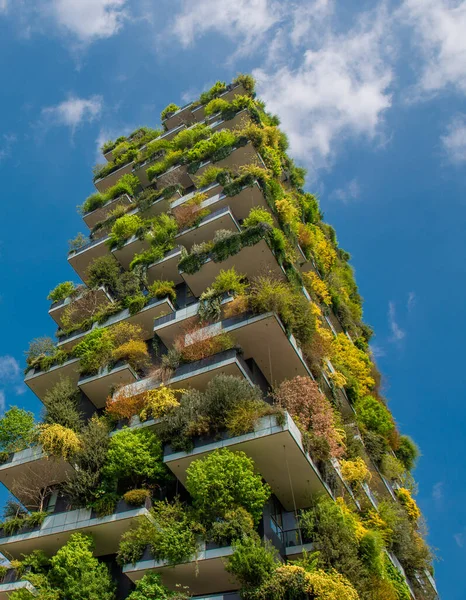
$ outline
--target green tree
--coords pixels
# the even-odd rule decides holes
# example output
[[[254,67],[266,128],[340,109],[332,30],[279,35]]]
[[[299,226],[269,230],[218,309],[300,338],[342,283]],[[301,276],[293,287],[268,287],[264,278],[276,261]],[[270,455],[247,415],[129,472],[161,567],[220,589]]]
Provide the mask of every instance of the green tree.
[[[78,409],[78,391],[69,378],[61,378],[53,387],[48,390],[44,398],[45,411],[43,417],[44,424],[52,424],[56,423],[78,432],[83,427],[82,414]]]
[[[368,430],[372,431],[386,437],[393,431],[394,427],[393,419],[388,409],[378,400],[372,396],[365,396],[357,399],[355,406],[358,423]]]
[[[234,553],[226,560],[225,567],[228,572],[236,577],[246,591],[250,590],[259,586],[269,579],[276,569],[279,564],[278,553],[270,543],[263,544],[257,535],[246,538],[236,544],[234,548]]]
[[[400,437],[398,450],[397,448],[396,453],[397,458],[401,461],[406,469],[410,471],[414,468],[417,460],[420,454],[419,449],[413,440],[409,436],[404,435],[400,436]]]
[[[49,575],[49,580],[53,587],[62,590],[65,600],[113,600],[115,596],[113,584],[107,566],[99,562],[93,555],[93,541],[91,537],[78,533],[71,535],[69,540],[56,554],[51,560],[51,569]]]
[[[22,450],[31,444],[35,426],[33,413],[17,407],[13,405],[4,415],[0,420],[0,447],[3,452],[14,452]]]
[[[263,507],[270,495],[270,488],[262,482],[261,476],[255,473],[253,461],[243,452],[232,452],[226,448],[215,451],[203,459],[193,461],[187,470],[186,488],[193,498],[193,505],[197,511],[201,521],[207,524],[214,522],[218,518],[224,517],[226,512],[236,507],[242,507],[250,513],[257,524],[262,514]]]
[[[132,430],[128,428],[124,428],[113,436],[110,441],[105,462],[102,471],[102,475],[107,481],[120,482],[128,481],[135,488],[146,482],[156,482],[165,476],[166,472],[162,459],[162,445],[156,434],[148,430]]]

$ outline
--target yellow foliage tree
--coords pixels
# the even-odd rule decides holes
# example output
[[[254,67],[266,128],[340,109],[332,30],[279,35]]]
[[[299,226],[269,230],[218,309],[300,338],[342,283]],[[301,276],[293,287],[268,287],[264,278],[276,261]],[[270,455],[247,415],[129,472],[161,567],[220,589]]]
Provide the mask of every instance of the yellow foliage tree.
[[[68,461],[81,449],[81,442],[78,436],[74,431],[59,424],[55,423],[53,424],[44,424],[39,426],[39,442],[42,448],[45,453]]]
[[[177,394],[183,394],[186,390],[179,389],[175,390],[167,387],[164,385],[159,386],[161,387],[149,391],[144,394],[144,406],[139,415],[142,421],[145,421],[150,418],[156,419],[163,416],[172,409],[179,406],[179,402],[176,397]]]
[[[347,380],[347,384],[353,388],[357,396],[363,396],[367,395],[376,383],[371,374],[372,365],[369,356],[364,352],[356,347],[348,338],[345,334],[339,333],[332,342],[332,352],[331,357],[332,363],[336,369],[342,373]]]
[[[331,305],[331,298],[328,287],[324,280],[319,277],[314,271],[309,271],[303,274],[303,278],[306,289],[313,295],[323,304],[327,306]]]
[[[342,460],[340,464],[341,466],[341,471],[344,479],[350,484],[361,483],[371,480],[371,474],[364,460],[360,456],[354,460]]]
[[[404,488],[398,488],[396,491],[397,498],[404,507],[410,519],[415,522],[420,518],[421,514],[420,510],[416,502],[412,497],[411,493],[408,489]]]

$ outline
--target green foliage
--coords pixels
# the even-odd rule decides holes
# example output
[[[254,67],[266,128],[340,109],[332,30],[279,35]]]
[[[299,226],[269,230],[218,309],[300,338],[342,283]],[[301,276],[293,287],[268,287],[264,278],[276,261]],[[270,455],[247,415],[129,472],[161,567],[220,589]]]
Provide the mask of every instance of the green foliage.
[[[265,223],[272,227],[274,226],[273,218],[269,211],[263,208],[259,207],[253,207],[246,218],[243,222],[243,228],[252,227],[257,225],[261,223]]]
[[[208,138],[212,134],[212,130],[208,126],[203,123],[199,123],[189,128],[181,131],[172,139],[172,145],[175,150],[184,150],[193,147],[196,143],[202,139]]]
[[[250,513],[257,524],[262,514],[262,509],[270,494],[270,490],[268,486],[262,483],[261,476],[255,473],[253,461],[242,452],[232,452],[225,448],[215,451],[204,458],[193,461],[189,466],[187,470],[186,488],[192,497],[193,505],[202,521],[206,523],[213,523],[218,517],[224,517],[226,512],[233,508],[242,507]]]
[[[165,501],[155,503],[151,513],[155,521],[155,526],[152,533],[151,540],[151,550],[156,560],[163,560],[173,565],[188,561],[197,553],[198,549],[196,538],[196,525],[187,511],[177,499],[171,504]]]
[[[183,155],[183,151],[179,150],[173,150],[166,153],[164,157],[149,167],[146,171],[149,181],[151,181],[156,177],[160,175],[176,164],[180,161]]]
[[[0,421],[0,449],[5,452],[16,452],[24,449],[32,443],[35,429],[34,415],[32,412],[13,406],[6,411]]]
[[[89,238],[82,233],[80,231],[76,236],[76,237],[68,241],[69,247],[69,252],[76,252],[80,250],[89,240]]]
[[[127,492],[123,496],[123,498],[128,504],[136,506],[143,506],[146,501],[150,496],[150,493],[148,489],[143,488],[141,489],[133,489]]]
[[[162,459],[162,447],[157,435],[148,429],[134,430],[125,428],[116,433],[110,440],[106,459],[102,471],[103,478],[108,481],[121,482],[130,482],[133,487],[140,485],[145,482],[154,483],[166,477],[166,471]]]
[[[107,566],[97,560],[93,555],[94,544],[91,537],[76,533],[71,535],[69,541],[61,548],[51,560],[51,567],[49,577],[50,585],[59,589],[67,600],[114,600],[115,589]]]
[[[225,82],[218,81],[207,91],[202,93],[199,100],[201,104],[206,104],[216,97],[220,95],[226,91],[227,87]]]
[[[172,302],[176,302],[176,296],[175,285],[173,281],[156,280],[148,287],[148,291],[151,297],[162,299],[162,298],[169,297]]]
[[[357,399],[355,406],[358,424],[362,425],[364,428],[386,437],[390,435],[394,428],[393,419],[388,409],[378,400],[372,396],[365,396]]]
[[[412,471],[420,454],[419,450],[417,446],[413,440],[409,436],[401,435],[399,441],[399,445],[396,451],[396,455],[397,457],[408,471]]]
[[[45,406],[45,410],[42,421],[46,424],[51,424],[56,423],[74,431],[79,431],[83,425],[83,415],[78,409],[78,405],[79,395],[76,387],[69,378],[60,378],[58,382],[47,391],[43,400]]]
[[[120,541],[117,556],[117,563],[122,566],[126,564],[135,564],[141,559],[146,548],[150,543],[153,530],[153,524],[148,522],[146,518],[140,517],[131,529],[122,534]]]
[[[53,290],[48,293],[47,299],[52,301],[52,303],[55,303],[65,299],[69,296],[72,295],[76,287],[74,283],[70,281],[66,281],[57,285]]]
[[[95,373],[108,364],[112,356],[113,344],[106,328],[98,328],[89,332],[80,343],[75,346],[74,351],[75,356],[80,358],[80,372],[88,374]]]
[[[143,227],[144,223],[143,219],[138,214],[129,214],[121,217],[115,222],[110,232],[109,241],[110,248],[121,248],[129,238],[136,234],[137,231]]]
[[[118,263],[114,257],[109,255],[96,258],[92,261],[87,269],[86,275],[88,282],[89,288],[96,288],[102,286],[107,286],[111,291],[116,289],[120,274],[120,268]]]
[[[254,94],[255,86],[255,80],[252,75],[248,74],[239,74],[233,81],[233,85],[242,85],[246,92],[250,94]]]
[[[267,542],[263,545],[258,536],[251,536],[243,539],[235,544],[234,548],[234,552],[226,561],[225,566],[226,570],[238,580],[246,592],[263,584],[270,577],[277,567],[279,561],[278,557],[278,553],[271,543]]]
[[[136,582],[136,587],[135,591],[131,592],[127,600],[188,600],[189,596],[181,591],[171,591],[162,584],[160,574],[153,572],[145,575],[143,578]]]
[[[397,596],[397,600],[410,600],[411,596],[409,588],[402,573],[392,564],[388,556],[385,556],[385,568],[387,575],[395,590]]]
[[[229,130],[225,129],[214,133],[209,139],[197,142],[194,147],[186,152],[186,158],[188,162],[192,162],[205,160],[211,157],[221,148],[230,147],[234,146],[238,139],[236,135]]]
[[[210,532],[210,536],[213,541],[220,545],[229,545],[252,535],[254,531],[254,522],[251,515],[244,508],[240,507],[225,512],[223,518],[215,521],[212,525]]]
[[[170,114],[175,112],[180,109],[180,107],[174,103],[170,103],[163,109],[160,116],[162,122],[163,121],[170,115]]]

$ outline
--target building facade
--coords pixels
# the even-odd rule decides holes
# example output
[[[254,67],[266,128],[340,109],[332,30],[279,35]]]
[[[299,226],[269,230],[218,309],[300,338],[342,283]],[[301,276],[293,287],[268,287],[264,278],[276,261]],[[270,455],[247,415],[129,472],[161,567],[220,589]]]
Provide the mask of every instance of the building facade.
[[[0,480],[18,501],[9,501],[0,533],[0,551],[9,561],[3,569],[0,598],[23,599],[33,595],[43,599],[188,598],[223,600],[293,598],[429,599],[438,598],[422,518],[413,496],[412,470],[418,453],[412,440],[400,433],[380,391],[380,377],[369,352],[370,328],[362,322],[362,306],[347,253],[338,246],[334,229],[323,221],[316,197],[304,191],[304,173],[287,154],[288,143],[278,121],[255,95],[253,78],[241,75],[230,86],[219,81],[196,101],[182,107],[170,104],[162,113],[161,129],[141,128],[102,147],[106,163],[95,167],[95,192],[80,208],[90,234],[73,239],[67,261],[83,283],[62,282],[50,294],[50,316],[58,326],[57,341],[42,337],[30,343],[25,382],[45,405],[42,423],[34,423],[26,411],[6,412]]]

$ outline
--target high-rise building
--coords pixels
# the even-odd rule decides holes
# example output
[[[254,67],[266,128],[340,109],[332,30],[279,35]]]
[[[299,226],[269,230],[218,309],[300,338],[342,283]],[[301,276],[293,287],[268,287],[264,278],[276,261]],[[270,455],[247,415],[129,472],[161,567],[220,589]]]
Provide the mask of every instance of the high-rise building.
[[[79,234],[72,243],[67,261],[83,283],[62,282],[50,294],[50,316],[58,326],[57,341],[41,337],[30,344],[25,382],[44,404],[43,422],[37,424],[29,412],[11,408],[0,422],[0,480],[17,500],[8,501],[0,534],[0,550],[9,561],[1,569],[0,599],[22,600],[34,594],[42,600],[186,598],[225,600],[247,599],[436,599],[430,551],[423,537],[423,520],[413,496],[412,469],[418,456],[415,444],[399,431],[380,391],[380,377],[369,350],[371,330],[362,320],[362,306],[347,253],[338,246],[334,229],[323,221],[316,197],[304,191],[304,173],[287,154],[288,141],[277,120],[255,96],[253,78],[241,75],[230,85],[218,82],[196,101],[182,107],[171,104],[162,112],[162,129],[141,128],[102,147],[106,163],[95,167],[94,182],[97,189],[80,208],[90,236]]]

